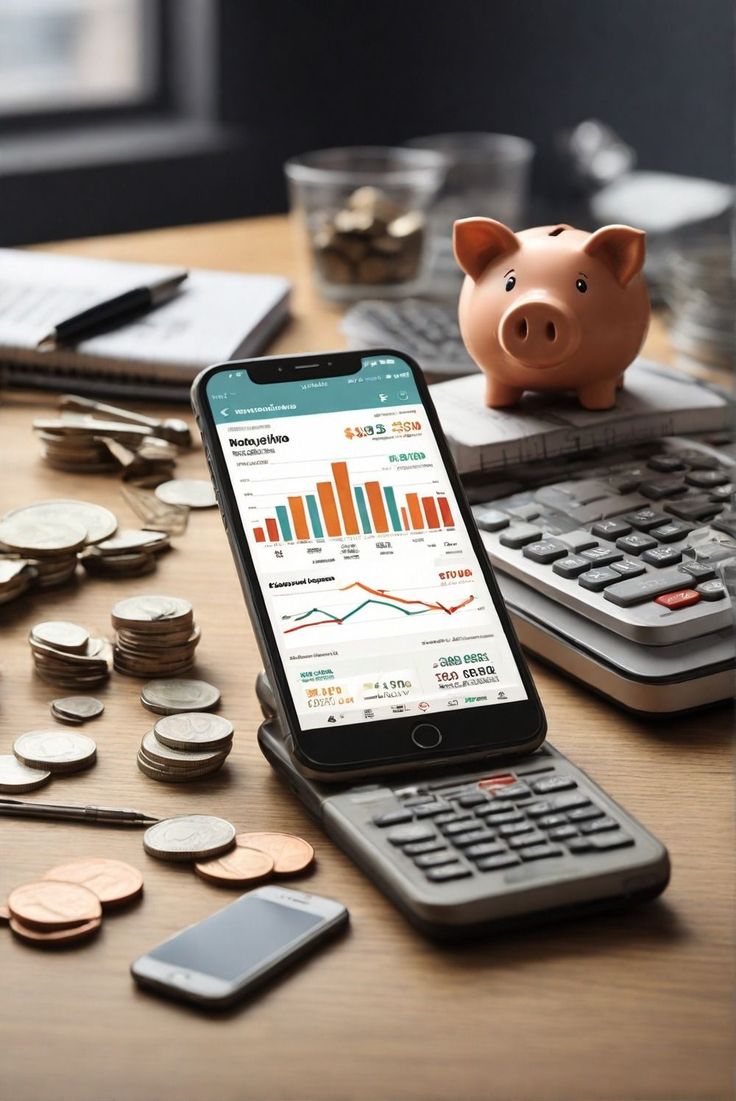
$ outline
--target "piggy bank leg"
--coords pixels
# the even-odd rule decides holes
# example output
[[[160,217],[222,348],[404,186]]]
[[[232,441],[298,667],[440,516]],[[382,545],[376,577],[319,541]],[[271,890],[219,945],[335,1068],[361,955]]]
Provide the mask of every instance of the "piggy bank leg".
[[[487,377],[486,382],[486,387],[485,404],[491,408],[500,408],[515,405],[521,400],[524,392],[522,388],[513,387],[503,383],[491,377]]]
[[[617,380],[607,380],[582,387],[577,391],[578,399],[583,407],[590,410],[603,410],[611,408],[615,405]]]
[[[617,378],[616,384],[616,389],[623,389],[625,382],[625,377],[623,373]]]

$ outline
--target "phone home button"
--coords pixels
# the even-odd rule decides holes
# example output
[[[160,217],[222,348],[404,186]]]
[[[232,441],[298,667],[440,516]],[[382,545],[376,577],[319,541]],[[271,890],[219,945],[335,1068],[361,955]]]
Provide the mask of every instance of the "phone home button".
[[[436,747],[442,742],[442,735],[440,731],[436,726],[427,723],[418,725],[411,731],[411,738],[415,745],[423,749],[431,749]]]

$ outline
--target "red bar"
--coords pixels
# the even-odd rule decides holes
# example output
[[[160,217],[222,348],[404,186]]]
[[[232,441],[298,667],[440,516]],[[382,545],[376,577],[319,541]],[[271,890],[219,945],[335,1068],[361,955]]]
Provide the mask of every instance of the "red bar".
[[[401,511],[401,515],[403,526],[405,530],[410,530],[410,525],[408,520],[406,508],[402,506],[400,510]]]
[[[443,522],[446,527],[454,527],[454,520],[447,499],[443,497],[438,497],[438,502],[441,516]]]
[[[273,542],[279,542],[279,537],[278,528],[275,519],[267,518],[265,522],[269,540]]]
[[[332,485],[328,482],[320,482],[316,485],[326,529],[328,536],[335,537],[339,537],[342,533],[340,524]]]
[[[265,536],[262,527],[254,527],[254,534],[256,543],[263,543],[265,540]]]
[[[353,501],[347,466],[345,462],[331,463],[331,465],[346,535],[352,535],[360,533]]]
[[[376,481],[365,483],[365,489],[376,533],[383,533],[387,532],[389,527],[383,502],[380,484]]]
[[[303,499],[299,496],[289,496],[287,499],[294,526],[295,535],[298,540],[304,540],[309,539],[309,531],[306,519],[304,504]]]
[[[406,495],[406,499],[412,528],[416,530],[423,530],[424,523],[417,493],[411,493]]]
[[[436,529],[440,527],[440,522],[434,499],[431,497],[424,497],[421,499],[429,529]]]

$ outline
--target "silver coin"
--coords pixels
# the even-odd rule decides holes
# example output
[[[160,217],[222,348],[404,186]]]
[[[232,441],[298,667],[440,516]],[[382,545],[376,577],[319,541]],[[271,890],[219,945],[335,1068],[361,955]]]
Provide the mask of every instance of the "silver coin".
[[[144,706],[157,713],[166,714],[195,711],[207,711],[217,706],[221,697],[218,689],[205,681],[183,678],[153,680],[144,685],[140,698]]]
[[[87,530],[86,542],[94,544],[110,537],[117,530],[117,519],[111,511],[101,506],[92,503],[70,499],[54,499],[20,507],[5,514],[5,520],[22,516],[50,522],[66,522],[78,524]]]
[[[29,767],[12,755],[1,755],[0,760],[0,792],[9,793],[22,793],[31,791],[42,786],[51,779],[51,772],[47,770]]]
[[[120,529],[114,535],[98,544],[96,550],[98,554],[104,557],[120,555],[145,548],[156,549],[170,544],[166,533],[147,531],[140,529]]]
[[[186,768],[187,766],[196,767],[213,763],[227,755],[227,751],[194,751],[173,749],[159,742],[153,731],[148,731],[142,739],[141,746],[147,756],[164,768],[168,766]]]
[[[98,717],[104,710],[104,706],[99,699],[89,696],[70,696],[52,700],[51,709],[55,717],[70,720],[74,722],[83,722]]]
[[[66,520],[47,520],[31,516],[6,517],[0,522],[0,542],[11,549],[30,554],[47,555],[54,555],[74,552],[85,545],[88,530],[82,525]]]
[[[207,815],[186,815],[163,820],[148,828],[143,837],[144,850],[150,855],[164,860],[177,861],[185,861],[197,858],[213,857],[234,848],[236,834],[235,827],[224,819]]]
[[[224,748],[232,742],[233,726],[230,721],[216,714],[196,712],[180,712],[157,719],[153,729],[157,740],[163,745],[175,749],[213,749]]]
[[[139,770],[149,777],[160,782],[173,783],[187,783],[210,777],[216,773],[222,768],[225,759],[223,755],[212,764],[204,765],[196,769],[186,769],[165,767],[153,761],[140,749],[137,755],[137,763]]]
[[[189,619],[192,615],[192,605],[187,601],[180,598],[158,595],[148,595],[127,598],[116,603],[112,610],[112,619],[114,627],[136,628],[142,631],[160,628],[166,629],[172,626],[179,626],[182,621]]]
[[[77,733],[55,730],[27,732],[19,736],[13,744],[13,752],[18,759],[29,767],[47,769],[53,773],[74,772],[88,767],[94,762],[96,755],[96,743],[87,736]]]
[[[197,508],[203,508],[214,507],[217,503],[212,485],[208,480],[176,479],[162,483],[154,491],[157,498],[167,504]]]
[[[74,654],[85,654],[90,637],[85,628],[68,621],[45,621],[34,626],[31,631],[31,640],[52,648]]]

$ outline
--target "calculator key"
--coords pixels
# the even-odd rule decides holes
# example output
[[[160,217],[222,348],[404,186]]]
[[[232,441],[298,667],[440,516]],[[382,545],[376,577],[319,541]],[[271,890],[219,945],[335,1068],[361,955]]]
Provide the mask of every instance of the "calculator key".
[[[684,557],[690,557],[704,564],[712,564],[733,559],[736,555],[736,545],[712,540],[711,541],[683,548]]]
[[[649,480],[641,482],[639,489],[639,494],[652,500],[658,500],[675,496],[686,492],[687,487],[680,478]]]
[[[388,812],[378,815],[373,818],[373,824],[381,828],[408,822],[412,821],[412,815],[410,811],[401,810]]]
[[[694,470],[704,470],[717,469],[719,466],[718,458],[693,449],[679,452],[680,457]]]
[[[442,850],[446,848],[446,843],[443,837],[434,837],[433,839],[425,841],[412,843],[408,844],[403,847],[403,852],[410,856],[415,856],[430,852]]]
[[[508,844],[512,850],[517,850],[527,847],[531,845],[546,843],[547,838],[544,834],[537,831],[532,831],[515,836],[508,839]]]
[[[728,475],[721,470],[693,470],[685,475],[685,480],[689,485],[699,488],[715,488],[728,483],[729,479]]]
[[[529,502],[531,503],[511,505],[504,510],[513,518],[524,521],[531,521],[536,519],[540,516],[541,510],[540,505],[534,502]]]
[[[630,578],[639,576],[646,572],[646,567],[636,560],[625,558],[617,562],[611,563],[611,568],[622,577]]]
[[[696,561],[685,561],[680,565],[679,569],[696,581],[700,582],[708,580],[716,576],[716,571],[711,565]]]
[[[604,816],[588,822],[584,822],[580,827],[580,833],[584,835],[609,831],[619,828],[619,824],[612,817]]]
[[[636,490],[641,482],[643,474],[641,470],[632,470],[616,474],[612,476],[608,479],[608,485],[616,492],[622,494],[627,494]]]
[[[603,816],[604,812],[593,804],[587,807],[571,810],[568,814],[568,818],[570,822],[582,822],[598,818]]]
[[[543,534],[542,530],[532,524],[519,522],[521,523],[516,523],[499,537],[499,542],[504,546],[514,549],[521,549],[526,545],[541,539]]]
[[[682,558],[682,550],[671,546],[658,546],[646,551],[642,555],[642,560],[658,568],[668,567],[676,564],[680,562]]]
[[[625,513],[639,505],[641,498],[637,495],[619,496],[613,495],[607,499],[595,501],[589,504],[572,508],[570,512],[580,526],[591,524],[596,521]]]
[[[715,531],[723,532],[736,540],[736,513],[732,511],[724,511],[718,517],[712,521],[711,526]]]
[[[673,455],[665,454],[651,457],[646,465],[654,470],[664,473],[681,470],[685,469],[685,464],[680,458]]]
[[[486,816],[485,821],[494,827],[523,821],[525,816],[519,811],[505,812],[492,816]]]
[[[618,549],[628,554],[639,555],[645,551],[653,548],[658,545],[656,539],[650,537],[641,533],[634,533],[616,540],[616,545]]]
[[[515,853],[507,852],[496,856],[489,856],[482,859],[478,860],[476,866],[481,871],[493,871],[521,863],[519,858]]]
[[[434,818],[434,824],[441,827],[451,823],[460,822],[468,822],[472,821],[472,814],[453,811],[444,812]]]
[[[475,824],[472,818],[465,820],[446,823],[440,827],[444,835],[451,838],[456,835],[460,835],[470,830]]]
[[[659,511],[649,508],[642,508],[623,517],[633,527],[640,531],[647,531],[668,521],[669,517],[665,514]]]
[[[582,573],[592,568],[592,562],[578,554],[569,554],[565,557],[561,558],[554,562],[553,568],[553,572],[565,578],[572,579],[576,578]]]
[[[575,827],[568,824],[569,825],[560,826],[550,830],[548,835],[550,840],[567,840],[578,835],[578,833]]]
[[[419,823],[411,823],[404,825],[399,825],[393,828],[387,835],[388,840],[394,845],[401,846],[413,842],[426,841],[436,837],[435,831],[432,826]]]
[[[465,856],[471,859],[476,860],[489,856],[500,855],[507,852],[506,846],[497,842],[485,842],[470,847],[465,850]]]
[[[553,802],[553,806],[556,811],[566,812],[590,805],[590,799],[579,793],[574,794],[564,795],[556,797]]]
[[[548,564],[560,558],[565,557],[568,553],[568,548],[562,543],[555,539],[544,539],[536,542],[528,543],[523,549],[523,556],[535,562],[543,564]]]
[[[549,830],[555,827],[564,826],[568,825],[566,815],[557,813],[559,814],[553,814],[541,816],[536,820],[536,824],[542,829]]]
[[[496,834],[486,829],[480,828],[478,829],[451,836],[449,839],[454,846],[461,848],[466,848],[475,844],[493,840]]]
[[[416,819],[425,819],[435,817],[440,815],[447,811],[447,804],[439,803],[430,803],[417,806],[413,808],[413,813]]]
[[[511,837],[520,834],[527,833],[532,829],[532,825],[526,821],[520,821],[522,822],[502,824],[498,831],[501,836],[506,837]]]
[[[616,551],[609,548],[601,547],[597,547],[581,552],[581,557],[588,559],[594,566],[601,567],[607,566],[622,559],[623,555],[620,551]]]
[[[609,585],[620,581],[620,575],[608,567],[593,569],[581,575],[577,583],[584,588],[595,592],[599,592],[603,590]]]
[[[668,503],[664,506],[667,511],[684,520],[691,520],[695,521],[710,520],[723,510],[723,504],[711,500],[705,496],[688,497]]]
[[[544,843],[535,845],[517,850],[523,861],[531,861],[563,856],[563,850],[558,847]]]
[[[533,789],[536,794],[546,794],[555,792],[571,790],[577,788],[577,783],[574,778],[564,775],[557,775],[539,780],[533,783]]]
[[[570,839],[566,841],[568,851],[574,854],[580,854],[589,852],[593,850],[592,839],[578,836]]]
[[[404,807],[413,808],[426,805],[432,797],[431,795],[425,794],[421,795],[409,797],[402,799]]]
[[[467,808],[469,808],[488,803],[488,799],[486,795],[480,792],[470,792],[466,794],[460,795],[457,801],[460,806]]]
[[[531,791],[525,783],[516,783],[503,786],[502,790],[503,798],[517,800],[525,798],[531,795]]]
[[[427,870],[426,877],[433,882],[445,882],[456,879],[470,877],[472,873],[471,869],[458,863],[434,868]]]
[[[560,542],[564,543],[570,552],[577,554],[581,551],[598,545],[596,540],[591,536],[590,532],[580,529],[561,534],[558,537]]]
[[[606,851],[618,848],[633,846],[635,840],[630,836],[621,831],[617,832],[603,833],[599,835],[595,835],[585,839],[594,851]]]
[[[482,530],[493,532],[499,531],[509,527],[511,521],[509,516],[500,510],[482,507],[474,507],[473,513],[477,526]]]
[[[414,862],[418,868],[427,868],[440,866],[457,862],[457,857],[455,853],[449,850],[443,850],[420,855],[414,858]]]
[[[714,489],[709,493],[709,497],[712,501],[720,503],[729,503],[734,495],[734,486],[729,482]]]
[[[499,806],[495,806],[495,801],[488,801],[485,805],[474,808],[475,815],[485,821],[494,820],[498,820],[496,816],[509,812],[513,814],[517,813],[513,808],[514,804],[510,803]]]
[[[727,594],[726,589],[722,581],[718,579],[713,579],[697,585],[696,590],[702,598],[708,601],[716,601],[724,598]]]
[[[700,601],[700,594],[695,590],[686,588],[678,591],[661,595],[657,597],[655,602],[671,610],[675,610],[688,607]]]
[[[682,588],[682,574],[678,569],[664,570],[646,574],[642,577],[621,581],[617,584],[606,589],[605,598],[622,607],[628,607],[651,600],[664,593],[675,591]]]
[[[525,807],[525,812],[528,817],[536,820],[550,814],[554,813],[557,809],[557,800],[547,800],[531,804]]]
[[[599,521],[592,525],[591,530],[592,534],[608,540],[614,541],[618,538],[628,534],[632,531],[631,525],[624,520],[619,518],[612,518],[605,520]]]
[[[674,520],[651,530],[651,536],[662,543],[676,542],[685,538],[695,529],[694,526],[687,523],[681,520]]]

